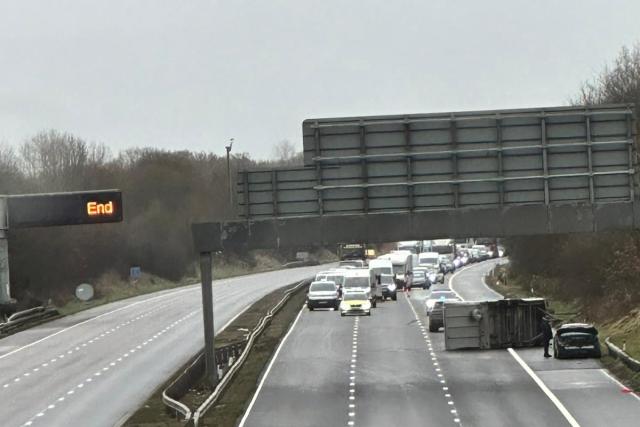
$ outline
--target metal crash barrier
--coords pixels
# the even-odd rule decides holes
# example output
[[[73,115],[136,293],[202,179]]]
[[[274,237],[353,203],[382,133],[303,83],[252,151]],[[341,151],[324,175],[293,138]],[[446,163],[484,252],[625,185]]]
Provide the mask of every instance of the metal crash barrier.
[[[540,340],[542,319],[546,311],[546,301],[541,298],[530,298],[526,299],[505,299],[493,301],[469,302],[447,302],[444,308],[445,346],[446,350],[469,349],[491,349],[515,347],[527,347],[539,345]]]

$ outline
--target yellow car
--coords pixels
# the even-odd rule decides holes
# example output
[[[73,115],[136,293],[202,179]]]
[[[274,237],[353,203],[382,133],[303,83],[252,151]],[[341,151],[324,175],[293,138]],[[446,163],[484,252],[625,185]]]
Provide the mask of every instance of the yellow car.
[[[371,313],[371,303],[367,297],[367,292],[353,292],[343,294],[343,299],[340,305],[340,310],[341,316],[350,315],[359,315],[363,314],[370,315]]]

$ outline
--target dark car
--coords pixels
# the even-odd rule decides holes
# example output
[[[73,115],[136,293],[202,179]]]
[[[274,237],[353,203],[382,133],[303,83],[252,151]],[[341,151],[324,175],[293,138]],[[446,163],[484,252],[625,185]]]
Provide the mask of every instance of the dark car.
[[[394,276],[390,274],[380,274],[380,282],[382,289],[382,296],[383,300],[390,298],[395,301],[397,300],[397,292],[396,285],[394,280]]]
[[[442,327],[444,327],[444,310],[445,304],[451,302],[456,301],[460,301],[460,298],[456,296],[451,295],[447,297],[442,299],[438,299],[434,304],[432,309],[428,312],[429,324],[429,332],[436,332]]]
[[[601,358],[601,352],[597,329],[592,325],[580,323],[573,323],[569,324],[565,324],[558,328],[553,339],[554,357],[559,359],[563,358],[578,357],[590,357]]]
[[[334,281],[315,281],[311,283],[308,291],[306,304],[309,310],[312,311],[319,308],[332,308],[338,310],[340,302],[338,288]]]

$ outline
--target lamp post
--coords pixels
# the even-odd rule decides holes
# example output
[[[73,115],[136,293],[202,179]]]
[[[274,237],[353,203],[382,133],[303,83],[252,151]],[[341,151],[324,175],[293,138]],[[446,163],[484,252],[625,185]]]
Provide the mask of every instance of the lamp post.
[[[234,138],[230,138],[228,146],[225,146],[226,151],[227,165],[228,190],[229,201],[230,205],[230,209],[233,209],[232,183],[231,179],[230,160],[230,151],[231,151],[234,140]]]

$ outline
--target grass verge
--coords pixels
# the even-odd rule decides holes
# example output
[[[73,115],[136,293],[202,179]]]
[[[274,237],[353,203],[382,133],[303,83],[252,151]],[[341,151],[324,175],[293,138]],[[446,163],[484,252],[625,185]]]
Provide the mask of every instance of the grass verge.
[[[523,283],[520,279],[509,276],[508,265],[497,266],[491,274],[486,276],[486,285],[508,298],[523,298],[537,296],[546,298],[550,310],[556,318],[564,322],[586,322],[595,324],[599,332],[603,354],[600,361],[609,371],[628,387],[635,391],[640,391],[640,373],[632,370],[619,360],[608,355],[608,351],[604,341],[605,337],[610,337],[611,341],[619,347],[625,347],[625,352],[636,359],[640,359],[640,309],[636,309],[621,317],[617,317],[595,322],[584,313],[584,309],[574,302],[560,300],[546,295],[542,292],[533,292],[529,283]]]
[[[84,302],[76,299],[69,301],[58,308],[59,313],[63,315],[70,315],[90,308],[120,300],[132,297],[155,292],[198,283],[198,278],[186,278],[178,282],[166,280],[150,274],[143,274],[141,278],[134,282],[121,279],[114,271],[103,275],[99,278],[95,285],[96,297],[90,301]]]
[[[132,297],[183,286],[199,283],[199,277],[186,277],[177,282],[168,280],[149,274],[143,274],[141,278],[134,282],[123,279],[116,273],[112,271],[104,274],[96,281],[94,288],[97,297],[85,303],[74,298],[58,303],[56,307],[61,315],[68,315],[104,304]],[[283,268],[284,258],[277,257],[272,251],[260,250],[255,250],[250,252],[248,259],[230,258],[225,258],[219,254],[214,257],[214,280],[218,280],[245,275],[278,270]],[[335,261],[337,256],[324,248],[311,253],[311,260],[320,264]],[[195,265],[190,270],[198,271]]]
[[[235,426],[244,412],[255,389],[261,374],[278,344],[295,318],[305,300],[305,287],[295,293],[275,316],[256,341],[245,363],[233,379],[217,403],[201,421],[201,426]],[[286,286],[271,293],[255,303],[216,337],[216,347],[242,340],[250,330],[254,328],[260,319],[279,301],[290,286]],[[188,365],[184,365],[166,383],[159,387],[138,411],[131,416],[124,426],[129,427],[176,427],[185,424],[170,415],[162,402],[162,392]],[[211,391],[205,384],[197,384],[181,401],[194,409],[206,400]]]

